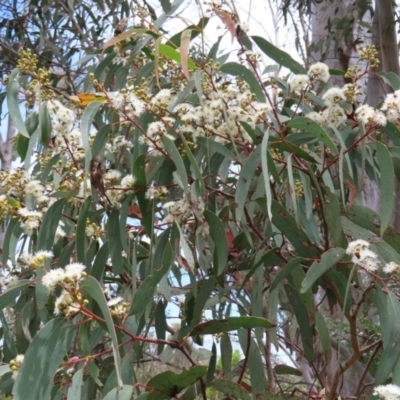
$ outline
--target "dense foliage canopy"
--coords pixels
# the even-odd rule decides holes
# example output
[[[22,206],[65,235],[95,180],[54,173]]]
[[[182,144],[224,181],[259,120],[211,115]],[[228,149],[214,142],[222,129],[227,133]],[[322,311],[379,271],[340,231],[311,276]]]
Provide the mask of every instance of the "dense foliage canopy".
[[[175,35],[167,34],[162,25],[179,10],[182,0],[171,3],[162,0],[163,12],[158,17],[148,4],[134,6],[135,17],[114,23],[114,36],[103,44],[91,44],[79,61],[69,54],[67,71],[47,68],[31,46],[19,48],[17,65],[7,77],[6,106],[18,133],[14,141],[15,168],[0,171],[0,218],[6,232],[1,256],[3,271],[1,283],[0,312],[2,347],[1,392],[17,399],[179,399],[235,398],[240,399],[323,398],[361,398],[374,392],[383,399],[398,398],[400,391],[399,297],[400,235],[389,225],[393,210],[395,181],[400,175],[400,79],[392,73],[379,74],[394,90],[377,110],[364,103],[360,80],[380,64],[374,46],[358,47],[362,68],[355,66],[346,71],[333,71],[320,62],[306,68],[262,37],[248,35],[229,8],[213,3],[204,6],[204,18]],[[203,38],[210,18],[219,18],[232,38],[232,49],[219,49],[221,37],[208,49]],[[365,176],[377,183],[381,193],[381,213],[376,213],[362,205],[361,193]],[[287,69],[287,75],[280,78],[270,73],[275,65],[264,65],[265,58]],[[342,87],[331,87],[330,74],[345,75],[349,83]],[[345,381],[357,382],[352,393],[344,392]],[[235,348],[240,351],[240,362],[232,363]],[[102,32],[79,38],[89,42]]]

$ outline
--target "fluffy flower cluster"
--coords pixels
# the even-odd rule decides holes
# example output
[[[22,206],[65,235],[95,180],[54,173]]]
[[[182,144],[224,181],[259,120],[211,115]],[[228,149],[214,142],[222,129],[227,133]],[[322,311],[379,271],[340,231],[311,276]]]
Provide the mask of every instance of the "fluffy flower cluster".
[[[324,82],[328,82],[330,76],[329,69],[328,65],[321,62],[318,62],[312,65],[311,65],[308,71],[307,75],[294,75],[291,79],[289,83],[291,91],[294,92],[303,90],[310,85],[313,81],[318,80]]]
[[[398,124],[400,123],[400,90],[398,90],[393,93],[390,93],[387,95],[382,107],[381,110],[384,111],[387,117],[388,121],[393,123]]]
[[[381,385],[374,388],[374,395],[379,396],[380,399],[385,400],[396,400],[400,399],[400,387],[396,385],[392,384],[389,384],[385,385]]]
[[[195,205],[190,203],[186,198],[176,201],[172,201],[168,202],[163,205],[163,209],[167,210],[168,214],[164,218],[161,223],[172,223],[176,221],[180,222],[180,221],[189,219],[190,218],[194,218],[194,211],[200,218],[204,212],[205,208],[204,200],[199,197],[197,200]]]
[[[375,253],[369,249],[370,243],[362,239],[358,239],[349,243],[347,248],[346,253],[352,256],[352,262],[357,265],[363,268],[369,272],[373,272],[379,269],[381,265],[381,263],[376,253]]]
[[[31,236],[32,236],[35,231],[39,228],[43,215],[41,212],[34,210],[30,210],[24,207],[25,208],[22,208],[18,209],[18,213],[22,218],[20,225],[26,235]]]
[[[70,152],[75,152],[78,148],[82,147],[81,134],[79,131],[73,130],[73,126],[76,120],[76,116],[74,111],[66,107],[58,100],[52,100],[47,102],[47,109],[52,120],[52,131],[56,134],[54,138],[54,152],[58,154],[64,152],[69,148]]]
[[[373,123],[371,124],[376,124],[380,126],[385,126],[387,122],[387,119],[385,115],[381,112],[376,110],[372,107],[367,105],[363,105],[359,107],[356,110],[357,119],[363,123],[364,124]]]
[[[61,295],[56,299],[55,304],[54,314],[59,315],[62,313],[68,317],[75,315],[79,310],[80,306],[77,301],[78,297],[81,298],[79,291],[79,281],[87,275],[84,271],[86,267],[80,263],[71,263],[66,266],[65,269],[60,268],[52,269],[42,277],[42,283],[49,292],[53,292],[57,286],[62,286],[63,288]]]

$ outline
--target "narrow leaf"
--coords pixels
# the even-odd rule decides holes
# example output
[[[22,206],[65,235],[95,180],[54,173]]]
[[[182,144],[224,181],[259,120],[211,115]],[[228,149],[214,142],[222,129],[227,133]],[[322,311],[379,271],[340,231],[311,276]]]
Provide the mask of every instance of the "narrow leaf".
[[[251,37],[258,46],[266,55],[279,64],[287,68],[296,74],[306,74],[307,72],[303,66],[296,61],[287,53],[274,46],[274,45],[263,38],[258,36],[253,36]]]
[[[316,280],[339,261],[342,259],[345,254],[345,250],[341,248],[332,248],[323,254],[320,261],[315,261],[311,266],[307,273],[305,278],[303,282],[302,281],[301,293],[305,293],[309,290]]]
[[[381,211],[380,215],[381,221],[380,233],[381,237],[382,237],[387,228],[391,218],[393,212],[394,202],[394,187],[395,177],[393,165],[393,161],[387,146],[380,142],[376,141],[375,143],[377,151],[377,155],[381,176],[380,183],[381,205]]]
[[[45,325],[34,338],[27,351],[16,381],[13,388],[13,393],[16,399],[33,400],[50,400],[54,382],[53,378],[63,359],[70,349],[75,333],[75,326],[63,318],[55,318]]]
[[[232,331],[240,329],[240,328],[251,329],[259,327],[265,329],[269,329],[276,326],[266,319],[258,317],[253,317],[243,316],[241,317],[232,317],[222,320],[212,320],[198,325],[190,332],[190,336],[198,335],[213,334]]]
[[[29,134],[23,121],[18,101],[19,93],[19,81],[20,69],[15,68],[12,72],[9,78],[9,82],[7,88],[7,105],[10,116],[16,127],[21,134],[29,139]]]
[[[89,276],[82,281],[81,285],[81,289],[89,295],[92,299],[96,301],[101,311],[106,322],[107,328],[111,338],[112,345],[115,364],[115,368],[117,376],[118,387],[122,388],[123,384],[121,374],[121,363],[120,356],[118,348],[118,342],[113,321],[102,289],[99,283],[93,277]]]

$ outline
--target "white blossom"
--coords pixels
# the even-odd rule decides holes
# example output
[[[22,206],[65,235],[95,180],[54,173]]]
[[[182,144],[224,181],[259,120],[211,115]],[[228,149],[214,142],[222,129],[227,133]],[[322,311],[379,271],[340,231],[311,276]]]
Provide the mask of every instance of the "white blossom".
[[[70,263],[72,264],[68,264],[65,268],[65,276],[69,278],[74,280],[78,280],[81,279],[83,273],[86,268],[86,266],[80,263]]]
[[[337,87],[333,87],[333,88],[328,89],[322,98],[323,98],[324,102],[328,107],[332,107],[332,106],[337,104],[341,101],[345,100],[346,98],[342,89]]]
[[[392,384],[388,384],[386,385],[381,385],[374,388],[374,393],[372,394],[379,396],[380,399],[385,400],[399,400],[400,398],[400,387],[396,385]]]
[[[396,273],[400,272],[400,265],[395,262],[392,261],[392,262],[386,264],[383,268],[383,272],[387,273],[388,274]]]
[[[124,178],[122,178],[121,183],[122,188],[130,188],[134,186],[136,180],[134,176],[131,174],[124,176]]]
[[[119,297],[116,297],[112,299],[107,302],[108,307],[110,307],[114,306],[119,303],[123,301],[123,298],[121,296],[117,296]]]
[[[330,77],[329,68],[327,64],[320,62],[314,63],[316,64],[311,65],[308,71],[308,75],[312,78],[322,80],[320,81],[326,82],[328,81]]]
[[[309,76],[307,75],[297,75],[293,76],[289,83],[290,87],[290,88],[292,92],[302,90],[310,83]]]
[[[358,240],[351,241],[348,245],[347,249],[346,250],[346,254],[352,255],[356,253],[366,249],[369,248],[370,244],[368,241],[361,239],[356,239]]]
[[[53,269],[51,270],[42,277],[42,283],[49,292],[52,292],[58,284],[64,280],[65,276],[65,271],[61,268],[56,268],[58,269]]]

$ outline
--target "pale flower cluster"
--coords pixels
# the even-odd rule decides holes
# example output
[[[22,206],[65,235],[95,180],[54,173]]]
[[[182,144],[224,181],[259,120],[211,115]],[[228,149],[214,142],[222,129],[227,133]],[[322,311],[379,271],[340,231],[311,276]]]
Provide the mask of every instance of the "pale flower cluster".
[[[328,82],[330,76],[329,69],[328,65],[321,62],[318,62],[312,65],[311,65],[307,73],[307,75],[305,74],[294,75],[291,79],[289,83],[291,91],[295,92],[303,90],[310,86],[310,85],[314,80],[318,80],[324,82]]]
[[[363,105],[359,107],[356,110],[357,119],[363,123],[364,125],[369,123],[376,124],[380,126],[385,126],[387,122],[387,119],[385,115],[381,112],[376,110],[372,107],[367,105]]]
[[[345,253],[352,256],[352,262],[357,265],[363,268],[369,272],[373,272],[377,271],[380,267],[381,263],[376,253],[369,249],[370,243],[367,241],[359,239],[349,243]]]
[[[61,268],[52,269],[42,277],[42,283],[49,293],[53,292],[57,286],[61,286],[63,289],[60,296],[56,299],[55,303],[54,314],[59,315],[62,313],[68,317],[72,316],[78,312],[80,307],[79,303],[76,300],[77,293],[79,292],[79,282],[86,276],[85,269],[86,267],[80,263],[71,263],[66,266],[65,269]]]
[[[374,392],[373,394],[377,396],[382,400],[399,400],[400,398],[400,387],[394,384],[388,384],[386,385],[381,385],[374,388]]]
[[[30,210],[24,207],[25,208],[22,208],[18,209],[18,215],[22,217],[22,221],[21,221],[20,225],[26,235],[31,236],[32,236],[35,231],[38,230],[41,221],[44,215],[40,212],[35,210]]]
[[[47,109],[52,121],[52,131],[55,136],[53,136],[54,153],[58,154],[60,153],[73,154],[75,158],[81,158],[85,154],[81,151],[82,147],[82,141],[81,132],[78,130],[74,130],[73,127],[77,119],[74,111],[66,107],[59,101],[54,99],[47,102]]]
[[[164,204],[162,208],[169,212],[162,221],[163,224],[167,224],[175,222],[175,221],[180,222],[187,219],[192,218],[194,219],[193,207],[188,200],[186,198],[176,201],[171,201]],[[199,217],[203,214],[205,209],[205,205],[203,199],[199,197],[196,203],[196,215],[199,215]]]
[[[400,90],[398,90],[393,93],[389,93],[386,97],[386,98],[382,106],[381,111],[384,111],[386,115],[388,121],[397,124],[400,122]]]
[[[123,111],[125,117],[129,120],[133,120],[143,114],[145,110],[145,103],[141,100],[134,94],[132,86],[128,86],[126,93],[116,92],[111,92],[107,93],[108,96],[114,108],[119,111]]]

